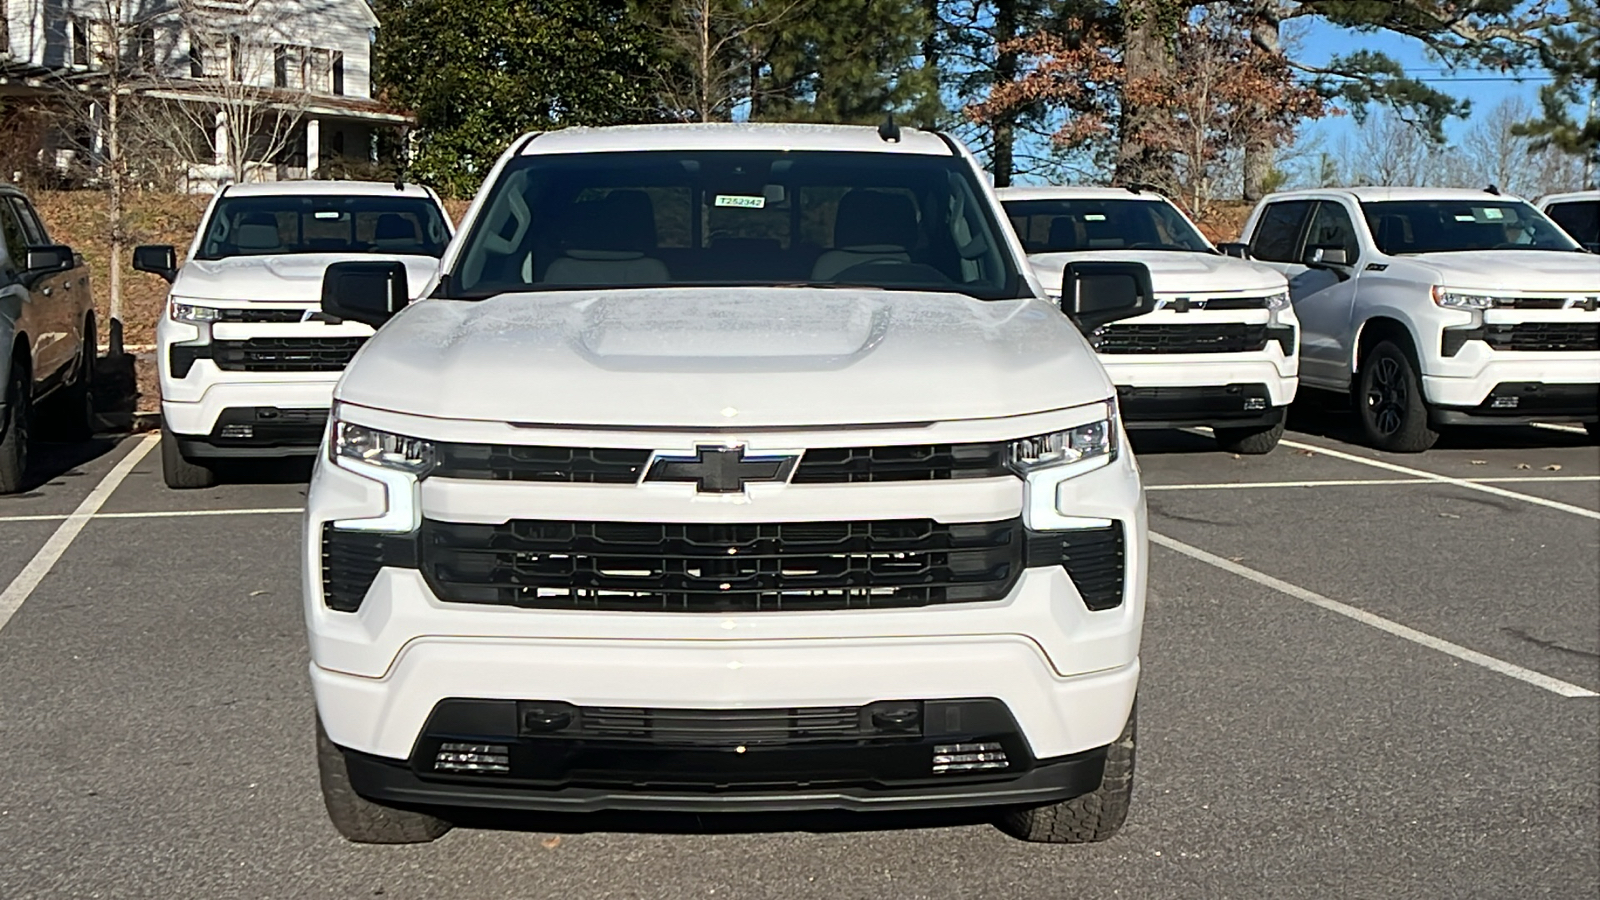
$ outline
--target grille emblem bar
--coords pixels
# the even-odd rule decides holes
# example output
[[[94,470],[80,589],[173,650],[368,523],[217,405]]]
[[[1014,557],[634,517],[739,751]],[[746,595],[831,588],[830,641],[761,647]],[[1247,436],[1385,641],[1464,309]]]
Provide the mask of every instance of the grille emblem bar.
[[[787,453],[746,456],[744,445],[697,445],[695,456],[677,456],[659,453],[652,459],[644,481],[663,482],[693,482],[700,493],[737,493],[745,491],[747,483],[764,482],[788,482],[799,460],[799,453]]]

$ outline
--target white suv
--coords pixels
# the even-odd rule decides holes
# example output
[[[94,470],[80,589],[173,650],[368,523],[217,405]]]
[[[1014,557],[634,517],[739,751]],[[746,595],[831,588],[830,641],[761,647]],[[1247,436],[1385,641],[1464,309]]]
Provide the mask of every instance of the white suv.
[[[137,247],[133,266],[171,281],[167,310],[156,326],[161,397],[163,474],[169,488],[195,488],[213,485],[218,460],[314,454],[325,427],[334,382],[373,330],[365,324],[328,318],[319,309],[323,272],[330,263],[351,257],[402,261],[419,285],[432,274],[453,231],[435,193],[419,186],[329,181],[227,185],[212,198],[181,269],[172,246]]]
[[[1377,187],[1302,191],[1269,195],[1254,211],[1244,231],[1251,256],[1285,273],[1303,330],[1301,380],[1308,386],[1351,394],[1367,441],[1382,450],[1417,453],[1433,445],[1440,426],[1564,421],[1585,422],[1591,434],[1600,433],[1600,258],[1583,251],[1567,234],[1523,200],[1488,191]]]
[[[1101,841],[1121,827],[1131,791],[1147,547],[1143,491],[1118,418],[1114,388],[1072,321],[1043,297],[976,161],[945,135],[885,127],[713,125],[569,129],[520,138],[496,164],[421,301],[407,306],[403,267],[352,261],[328,269],[325,311],[384,324],[337,385],[333,419],[307,495],[303,583],[323,789],[332,822],[356,842],[432,840],[448,828],[449,809],[742,811],[988,808],[1011,835],[1050,842]],[[1150,308],[1140,266],[1081,271],[1074,293],[1082,329]]]
[[[1124,421],[1129,429],[1211,425],[1221,447],[1239,453],[1270,453],[1283,434],[1287,407],[1294,398],[1298,384],[1297,327],[1283,276],[1269,267],[1222,255],[1175,205],[1149,190],[1095,187],[1025,187],[997,192],[1045,290],[1058,297],[1064,268],[1069,262],[1091,260],[1138,260],[1150,268],[1158,307],[1148,315],[1100,328],[1090,338],[1117,387]]]

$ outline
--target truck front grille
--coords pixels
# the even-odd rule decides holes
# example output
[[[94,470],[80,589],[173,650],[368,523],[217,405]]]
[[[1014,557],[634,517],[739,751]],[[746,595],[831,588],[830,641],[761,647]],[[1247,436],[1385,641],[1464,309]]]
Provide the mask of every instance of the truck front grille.
[[[444,477],[471,479],[603,484],[634,484],[638,481],[652,454],[652,450],[512,445],[442,443],[437,445],[438,461],[431,474]]]
[[[770,709],[660,709],[609,707],[580,707],[573,726],[562,735],[608,741],[633,742],[684,746],[783,745],[865,739],[879,736],[862,707],[813,707]]]
[[[511,605],[544,609],[694,612],[735,612],[870,609],[1000,600],[1007,595],[1024,567],[1025,533],[1020,521],[948,524],[922,520],[740,524],[672,524],[516,520],[496,526],[426,520],[420,534],[421,566],[435,593],[446,601]]]
[[[240,341],[214,341],[211,351],[212,358],[219,369],[232,371],[288,372],[293,371],[318,372],[343,371],[367,338],[363,336],[346,337],[290,337],[256,338]]]
[[[219,310],[220,321],[236,323],[300,323],[311,310],[300,308],[257,308],[224,308]]]
[[[1095,351],[1104,354],[1242,353],[1263,351],[1269,339],[1268,326],[1264,324],[1229,323],[1187,325],[1113,324],[1097,330],[1090,336]]]
[[[1578,322],[1527,322],[1514,324],[1491,324],[1484,327],[1484,339],[1493,349],[1501,351],[1542,352],[1591,351],[1600,350],[1600,323]]]
[[[810,449],[806,450],[791,481],[798,484],[941,480],[945,479],[995,477],[1013,474],[1007,465],[1008,444],[1004,442]]]

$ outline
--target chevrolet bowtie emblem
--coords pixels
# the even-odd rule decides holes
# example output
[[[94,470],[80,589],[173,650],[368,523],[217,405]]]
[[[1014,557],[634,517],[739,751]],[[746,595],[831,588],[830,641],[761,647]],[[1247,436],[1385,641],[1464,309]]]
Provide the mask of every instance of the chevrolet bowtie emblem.
[[[661,482],[694,482],[699,493],[736,493],[744,491],[746,484],[754,482],[787,482],[800,457],[796,454],[746,455],[743,445],[697,445],[694,456],[675,456],[659,454],[653,459],[644,481]]]

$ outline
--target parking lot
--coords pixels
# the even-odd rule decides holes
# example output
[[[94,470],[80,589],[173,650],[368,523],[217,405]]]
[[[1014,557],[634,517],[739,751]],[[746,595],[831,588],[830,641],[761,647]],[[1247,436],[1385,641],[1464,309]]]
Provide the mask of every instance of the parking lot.
[[[1154,535],[1134,809],[1123,833],[1104,845],[1065,847],[1021,844],[980,823],[841,818],[546,818],[517,833],[462,827],[430,846],[376,847],[344,844],[324,818],[316,778],[297,547],[306,468],[280,467],[207,491],[176,493],[162,486],[153,435],[43,448],[40,487],[0,503],[0,897],[455,897],[1201,897],[1587,897],[1600,885],[1600,450],[1569,428],[1459,430],[1424,456],[1387,456],[1356,446],[1348,413],[1296,408],[1287,440],[1269,457],[1231,457],[1197,432],[1152,433],[1136,438]]]

